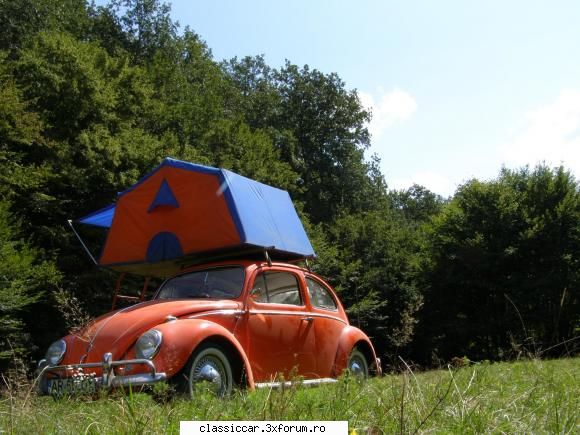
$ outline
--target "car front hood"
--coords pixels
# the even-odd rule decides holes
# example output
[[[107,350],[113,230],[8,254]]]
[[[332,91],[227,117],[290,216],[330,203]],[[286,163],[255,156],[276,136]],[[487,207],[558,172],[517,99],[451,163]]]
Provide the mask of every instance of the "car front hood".
[[[178,318],[201,313],[223,310],[236,310],[241,308],[241,304],[235,301],[227,300],[160,300],[145,302],[110,313],[96,319],[82,330],[70,337],[69,348],[64,364],[70,364],[100,361],[105,353],[111,352],[114,360],[120,359],[144,332],[166,321],[168,316],[173,316]]]

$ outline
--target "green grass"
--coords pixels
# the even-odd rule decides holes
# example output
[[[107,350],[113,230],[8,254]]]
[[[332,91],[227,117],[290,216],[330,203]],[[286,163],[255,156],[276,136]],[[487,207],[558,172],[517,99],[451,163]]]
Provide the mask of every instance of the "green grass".
[[[491,364],[482,363],[455,369],[391,375],[361,383],[353,379],[343,378],[339,383],[316,388],[290,388],[282,390],[260,390],[253,392],[238,392],[230,398],[222,400],[206,395],[194,401],[175,399],[162,403],[148,394],[113,394],[97,400],[67,399],[56,401],[51,398],[5,392],[0,401],[0,433],[56,433],[60,434],[147,433],[179,433],[179,420],[348,420],[350,429],[358,429],[360,433],[462,433],[580,433],[580,358],[545,361],[538,360]]]

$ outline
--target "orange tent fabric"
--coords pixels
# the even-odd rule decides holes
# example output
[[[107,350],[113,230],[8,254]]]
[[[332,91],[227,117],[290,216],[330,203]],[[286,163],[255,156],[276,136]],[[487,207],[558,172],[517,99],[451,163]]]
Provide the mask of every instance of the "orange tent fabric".
[[[313,257],[315,254],[287,192],[246,178],[232,172],[167,158],[159,166],[133,186],[120,194],[116,203],[82,218],[78,222],[109,228],[106,241],[99,261],[99,265],[127,271],[126,265],[152,264],[215,251],[234,251],[240,248],[257,247],[270,248],[272,252],[281,255],[284,259]]]

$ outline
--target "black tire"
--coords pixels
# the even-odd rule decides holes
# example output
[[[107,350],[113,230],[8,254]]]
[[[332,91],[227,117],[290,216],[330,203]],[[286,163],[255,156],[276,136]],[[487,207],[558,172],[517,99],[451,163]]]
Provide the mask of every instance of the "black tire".
[[[369,376],[369,369],[367,360],[363,353],[356,348],[354,348],[351,352],[348,359],[347,369],[349,372],[351,374],[362,379],[367,379]]]
[[[220,345],[213,343],[207,343],[198,347],[192,354],[183,370],[177,378],[177,386],[179,391],[186,394],[189,398],[194,398],[199,388],[213,392],[216,396],[221,397],[227,396],[232,392],[234,381],[232,366],[228,354]]]

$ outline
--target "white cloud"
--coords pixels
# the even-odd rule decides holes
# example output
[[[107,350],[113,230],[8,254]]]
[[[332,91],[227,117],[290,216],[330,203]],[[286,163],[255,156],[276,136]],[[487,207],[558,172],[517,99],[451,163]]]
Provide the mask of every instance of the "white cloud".
[[[413,96],[405,91],[396,88],[389,92],[379,91],[380,94],[376,100],[372,94],[364,92],[358,92],[362,105],[372,111],[372,119],[369,125],[369,130],[374,139],[378,138],[384,130],[392,126],[397,123],[405,121],[413,115],[417,108],[417,104]]]
[[[425,187],[431,191],[444,197],[452,196],[457,188],[457,184],[452,182],[451,179],[439,173],[431,171],[420,171],[408,177],[396,179],[388,183],[388,188],[399,190],[407,189],[414,184],[417,184]]]
[[[555,101],[530,111],[525,115],[523,126],[517,130],[508,141],[499,147],[499,151],[504,161],[508,167],[528,165],[533,166],[543,161],[550,165],[558,165],[563,164],[565,168],[573,171],[576,175],[580,177],[580,90],[563,90]]]

